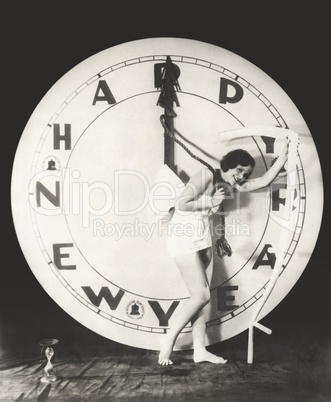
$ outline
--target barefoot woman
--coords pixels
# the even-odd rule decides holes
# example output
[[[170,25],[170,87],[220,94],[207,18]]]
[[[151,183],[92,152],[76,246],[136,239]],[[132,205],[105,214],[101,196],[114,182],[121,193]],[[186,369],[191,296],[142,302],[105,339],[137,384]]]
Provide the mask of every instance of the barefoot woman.
[[[248,178],[252,172],[256,162],[249,153],[243,150],[232,151],[223,157],[220,164],[220,174],[216,184],[213,173],[208,169],[204,169],[193,176],[185,188],[176,204],[174,214],[170,224],[172,229],[177,227],[177,234],[181,231],[186,235],[176,235],[176,229],[168,236],[168,244],[169,252],[176,262],[189,293],[189,297],[174,315],[172,325],[167,333],[161,340],[161,345],[158,362],[162,365],[172,364],[170,357],[176,340],[182,329],[191,321],[192,325],[193,346],[194,350],[193,358],[195,362],[205,361],[217,364],[226,363],[223,358],[212,354],[206,350],[205,339],[205,320],[204,307],[210,302],[210,286],[211,272],[207,276],[206,269],[210,264],[212,257],[212,242],[209,227],[209,220],[208,215],[219,208],[225,197],[224,186],[242,192],[253,191],[269,185],[277,176],[287,159],[288,148],[287,144],[276,162],[262,177],[250,180]],[[223,188],[219,187],[223,183]]]

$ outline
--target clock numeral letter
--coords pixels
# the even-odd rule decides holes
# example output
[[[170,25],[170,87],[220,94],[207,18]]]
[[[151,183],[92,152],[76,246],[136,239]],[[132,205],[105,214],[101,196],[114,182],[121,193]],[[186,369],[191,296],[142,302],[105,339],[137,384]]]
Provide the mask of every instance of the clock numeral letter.
[[[53,129],[53,146],[54,150],[59,150],[60,148],[60,141],[64,141],[65,143],[65,150],[71,150],[71,124],[65,124],[64,127],[64,133],[62,136],[60,133],[60,125],[58,124],[54,124]]]
[[[41,207],[41,194],[43,194],[45,198],[56,207],[60,207],[60,182],[58,181],[55,182],[55,189],[56,193],[54,194],[49,190],[39,181],[37,181],[36,184],[36,197],[37,207]]]
[[[272,186],[272,192],[271,196],[272,200],[272,211],[279,211],[280,209],[280,204],[284,205],[285,207],[286,197],[280,197],[280,190],[282,189],[286,190],[287,186],[285,183],[273,183]]]
[[[73,265],[62,265],[62,261],[60,261],[64,258],[69,258],[71,254],[65,253],[61,253],[61,248],[64,248],[73,247],[73,243],[62,243],[58,244],[53,244],[53,255],[54,263],[59,270],[75,270],[77,266]]]
[[[260,267],[261,266],[270,266],[272,270],[275,267],[276,257],[275,253],[269,252],[269,248],[273,246],[270,244],[265,244],[260,254],[257,258],[255,263],[252,269],[256,269]]]
[[[165,75],[166,71],[166,68],[168,68],[167,74],[168,74],[172,84],[174,85],[179,84],[176,82],[180,75],[180,68],[175,64],[168,60],[168,64],[167,62],[163,63],[158,63],[154,65],[154,87],[158,89],[161,88],[164,84]]]
[[[179,304],[179,301],[174,301],[171,305],[167,312],[164,312],[159,303],[160,302],[154,301],[148,301],[155,314],[159,320],[159,326],[167,327],[169,322],[169,320],[172,315]]]
[[[117,103],[106,81],[105,80],[101,80],[98,82],[98,86],[93,100],[92,105],[96,105],[96,102],[105,101],[109,104],[113,104]],[[102,95],[100,93],[101,91]]]
[[[272,189],[271,198],[272,202],[271,207],[272,207],[272,211],[279,211],[280,209],[280,204],[284,205],[285,207],[286,201],[286,197],[280,197],[280,190],[286,190],[287,188],[287,184],[283,183],[272,183],[271,187]],[[297,189],[294,189],[292,202],[298,197]],[[292,211],[296,210],[296,206],[292,206]]]
[[[85,293],[91,302],[91,303],[97,307],[99,307],[104,298],[111,310],[116,310],[122,298],[125,293],[122,289],[119,289],[119,290],[115,297],[113,296],[108,287],[102,287],[98,295],[95,294],[91,287],[87,286],[82,286],[82,289]]]
[[[218,305],[218,311],[230,311],[240,306],[238,305],[228,305],[227,303],[235,300],[235,296],[233,295],[229,295],[226,293],[232,291],[236,291],[240,288],[237,286],[222,286],[217,289]]]
[[[276,139],[272,137],[262,136],[261,137],[263,141],[266,145],[266,153],[274,153],[274,144]]]
[[[225,78],[221,77],[220,82],[219,103],[223,104],[230,103],[238,103],[243,97],[244,93],[243,89],[238,83]],[[230,85],[235,91],[234,95],[232,96],[228,96],[228,89]]]

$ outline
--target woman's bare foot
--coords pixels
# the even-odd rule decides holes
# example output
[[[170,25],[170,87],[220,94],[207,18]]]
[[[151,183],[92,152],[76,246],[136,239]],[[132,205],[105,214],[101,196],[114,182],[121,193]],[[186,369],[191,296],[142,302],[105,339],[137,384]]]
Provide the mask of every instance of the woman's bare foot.
[[[205,362],[209,362],[215,364],[224,364],[228,361],[220,357],[215,355],[209,352],[205,349],[200,349],[198,350],[194,350],[193,359],[195,363]]]
[[[170,358],[172,352],[173,346],[173,341],[171,341],[168,337],[168,335],[166,335],[161,338],[160,345],[160,350],[158,362],[161,365],[172,365],[173,363],[171,359]]]

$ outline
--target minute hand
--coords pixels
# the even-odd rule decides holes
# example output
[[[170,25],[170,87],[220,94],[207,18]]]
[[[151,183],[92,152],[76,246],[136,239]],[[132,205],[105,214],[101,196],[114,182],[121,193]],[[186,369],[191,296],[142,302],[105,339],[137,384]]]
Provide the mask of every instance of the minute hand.
[[[155,65],[155,80],[156,82],[155,86],[159,89],[161,89],[159,99],[158,97],[157,105],[163,107],[165,112],[164,117],[166,126],[174,136],[174,127],[173,118],[177,116],[174,110],[174,102],[176,106],[180,106],[177,96],[176,91],[181,90],[178,82],[178,78],[180,74],[180,70],[178,66],[172,63],[170,56],[168,55],[165,63]],[[174,142],[171,137],[169,137],[165,130],[164,135],[164,163],[167,164],[176,174],[175,159],[175,149]]]

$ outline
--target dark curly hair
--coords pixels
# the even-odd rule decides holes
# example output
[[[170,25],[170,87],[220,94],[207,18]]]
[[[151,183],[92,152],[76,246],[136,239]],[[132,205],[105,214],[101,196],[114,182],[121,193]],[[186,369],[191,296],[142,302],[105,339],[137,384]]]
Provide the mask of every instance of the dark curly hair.
[[[234,169],[235,168],[239,165],[244,166],[252,166],[253,169],[255,165],[255,161],[253,157],[246,151],[241,149],[236,149],[238,150],[231,151],[222,158],[220,162],[221,169],[225,172],[226,172],[230,169]]]

